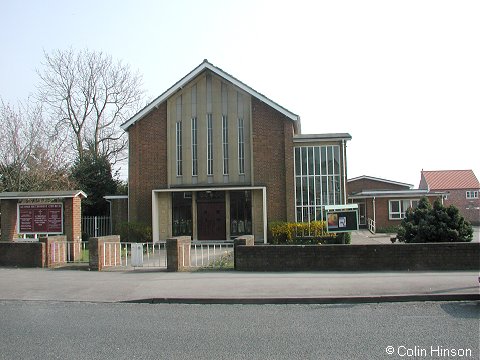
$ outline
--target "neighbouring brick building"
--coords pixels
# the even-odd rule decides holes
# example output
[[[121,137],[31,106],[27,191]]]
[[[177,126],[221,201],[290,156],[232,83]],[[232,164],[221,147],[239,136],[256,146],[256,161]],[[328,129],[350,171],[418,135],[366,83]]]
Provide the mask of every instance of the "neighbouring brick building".
[[[228,239],[245,234],[253,234],[257,240],[266,241],[267,223],[274,221],[310,221],[323,219],[324,205],[341,205],[346,203],[346,142],[352,138],[346,133],[313,135],[301,134],[300,117],[276,103],[212,64],[206,60],[121,126],[129,135],[129,221],[142,222],[152,225],[153,241],[184,235],[200,240]]]
[[[426,189],[412,189],[414,185],[364,175],[359,177],[354,178],[347,180],[348,198],[349,202],[358,204],[359,214],[359,227],[367,227],[372,231],[391,229],[400,225],[402,219],[404,218],[406,210],[410,207],[416,207],[419,201],[422,197],[426,196],[432,204],[438,198],[442,199],[444,193],[440,191],[430,191]]]
[[[432,171],[422,171],[419,188],[431,191],[442,191],[446,193],[445,201],[444,202],[445,206],[453,205],[457,207],[462,215],[470,222],[474,225],[480,225],[480,201],[479,197],[480,187],[480,183],[472,170],[454,170]]]

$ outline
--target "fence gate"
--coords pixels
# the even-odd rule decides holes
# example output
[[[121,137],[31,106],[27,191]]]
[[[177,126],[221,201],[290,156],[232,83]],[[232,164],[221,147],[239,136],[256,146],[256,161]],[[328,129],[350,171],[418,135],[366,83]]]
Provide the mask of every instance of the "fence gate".
[[[86,234],[90,237],[98,237],[111,235],[111,222],[109,216],[90,216],[88,217],[82,217],[82,234]]]

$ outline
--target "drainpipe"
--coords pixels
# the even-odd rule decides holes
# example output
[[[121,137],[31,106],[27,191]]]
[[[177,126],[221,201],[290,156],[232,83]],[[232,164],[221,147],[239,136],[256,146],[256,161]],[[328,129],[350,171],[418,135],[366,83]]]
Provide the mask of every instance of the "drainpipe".
[[[108,235],[112,235],[113,233],[113,228],[112,223],[113,219],[112,212],[112,201],[110,200],[105,199],[109,204],[109,214],[110,219],[109,223],[111,224],[109,224],[110,230],[110,234]]]
[[[376,228],[376,212],[375,201],[375,197],[373,197],[373,219],[375,226],[375,230]]]

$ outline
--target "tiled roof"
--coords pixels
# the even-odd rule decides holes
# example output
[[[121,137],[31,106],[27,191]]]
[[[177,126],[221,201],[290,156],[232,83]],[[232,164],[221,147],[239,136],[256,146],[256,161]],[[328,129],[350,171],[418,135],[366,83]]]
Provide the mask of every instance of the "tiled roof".
[[[476,189],[480,188],[480,184],[473,171],[471,170],[447,170],[443,171],[422,171],[422,177],[426,182],[429,190],[439,190],[462,189]]]

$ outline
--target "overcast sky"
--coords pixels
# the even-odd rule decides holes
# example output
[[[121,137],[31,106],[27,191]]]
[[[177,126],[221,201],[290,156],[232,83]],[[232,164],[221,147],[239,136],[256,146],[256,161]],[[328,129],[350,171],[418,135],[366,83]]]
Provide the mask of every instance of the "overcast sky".
[[[107,53],[142,73],[147,97],[152,100],[206,59],[253,88],[301,117],[303,133],[349,132],[353,138],[347,149],[349,178],[367,175],[418,185],[421,170],[473,169],[480,179],[480,1],[405,0],[303,1],[222,0],[128,1],[48,1],[0,0],[0,97],[11,103],[26,99],[34,90],[38,79],[35,70],[40,67],[44,50],[87,48]]]

